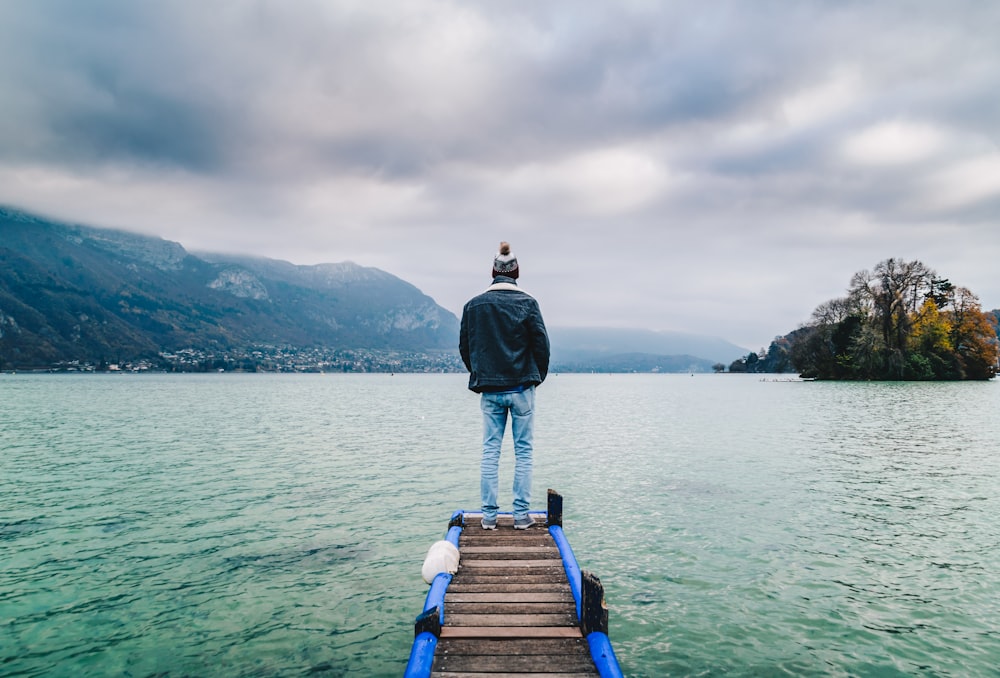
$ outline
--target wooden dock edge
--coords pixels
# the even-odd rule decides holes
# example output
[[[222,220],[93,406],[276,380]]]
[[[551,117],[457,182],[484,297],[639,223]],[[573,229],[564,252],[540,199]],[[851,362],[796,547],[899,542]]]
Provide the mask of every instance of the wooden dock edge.
[[[586,637],[591,656],[601,678],[624,678],[608,636],[608,611],[601,582],[597,576],[580,569],[562,526],[563,498],[558,492],[549,488],[545,518],[549,532],[558,548],[569,585],[575,601],[579,627],[537,628],[540,637]],[[485,629],[466,627],[459,632],[443,626],[445,597],[453,574],[439,573],[434,579],[427,594],[423,611],[417,616],[414,626],[414,641],[403,678],[430,678],[438,639],[443,637],[487,638],[491,632],[495,638],[496,628]],[[466,524],[466,517],[482,516],[481,512],[456,510],[450,519],[446,539],[458,547],[459,537]]]

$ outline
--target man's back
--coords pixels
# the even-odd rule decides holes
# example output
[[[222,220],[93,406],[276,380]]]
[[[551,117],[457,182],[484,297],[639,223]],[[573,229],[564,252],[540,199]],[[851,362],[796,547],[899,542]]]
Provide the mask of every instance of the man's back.
[[[547,375],[549,360],[549,343],[544,323],[536,300],[516,287],[513,281],[498,277],[488,290],[470,300],[463,310],[460,338],[460,352],[470,374],[469,389],[478,392],[540,384]]]

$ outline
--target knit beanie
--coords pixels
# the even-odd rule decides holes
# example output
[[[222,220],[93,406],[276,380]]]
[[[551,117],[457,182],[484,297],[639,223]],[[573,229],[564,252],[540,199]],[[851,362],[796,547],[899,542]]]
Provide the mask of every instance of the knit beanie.
[[[519,268],[517,259],[511,252],[509,243],[505,242],[500,242],[499,250],[494,260],[492,273],[493,277],[502,276],[514,279],[517,279],[519,275]]]

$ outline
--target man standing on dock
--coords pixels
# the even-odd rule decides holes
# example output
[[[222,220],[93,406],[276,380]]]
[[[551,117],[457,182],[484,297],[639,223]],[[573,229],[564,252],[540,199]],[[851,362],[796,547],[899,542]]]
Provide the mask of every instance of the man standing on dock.
[[[470,300],[463,309],[460,334],[460,354],[470,374],[469,389],[481,395],[484,429],[481,468],[482,525],[483,529],[496,529],[499,461],[508,412],[511,418],[515,463],[513,490],[514,529],[528,529],[535,523],[529,515],[532,475],[533,427],[535,388],[547,375],[550,353],[549,341],[537,301],[517,287],[519,265],[507,242],[502,242],[493,263],[493,283],[486,291]]]

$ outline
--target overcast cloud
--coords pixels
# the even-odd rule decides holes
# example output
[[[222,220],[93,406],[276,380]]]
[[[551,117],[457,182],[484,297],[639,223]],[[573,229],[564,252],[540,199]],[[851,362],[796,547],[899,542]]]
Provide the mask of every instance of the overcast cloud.
[[[398,274],[454,312],[489,282],[489,267],[499,239],[510,240],[522,266],[521,286],[538,298],[549,325],[637,327],[711,334],[756,350],[807,320],[816,305],[843,294],[853,273],[889,257],[916,258],[979,295],[986,309],[1000,307],[1000,3],[977,1],[626,2],[261,0],[137,2],[126,0],[3,0],[0,14],[0,202],[69,221],[136,231],[178,241],[188,249],[249,253],[308,264],[349,260]]]

